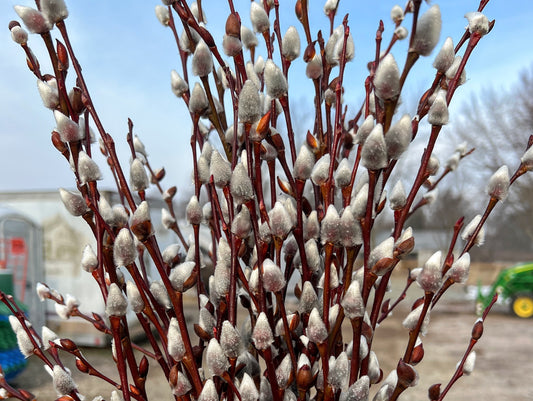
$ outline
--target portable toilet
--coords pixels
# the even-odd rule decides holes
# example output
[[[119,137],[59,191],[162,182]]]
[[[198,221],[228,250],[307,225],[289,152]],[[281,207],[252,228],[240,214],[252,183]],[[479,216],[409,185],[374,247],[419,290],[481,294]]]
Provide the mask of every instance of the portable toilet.
[[[45,324],[45,306],[36,295],[36,283],[44,281],[42,234],[40,226],[24,215],[9,208],[0,206],[0,288],[5,292],[12,290],[14,298],[27,307],[28,318],[32,321],[33,326],[38,330]]]

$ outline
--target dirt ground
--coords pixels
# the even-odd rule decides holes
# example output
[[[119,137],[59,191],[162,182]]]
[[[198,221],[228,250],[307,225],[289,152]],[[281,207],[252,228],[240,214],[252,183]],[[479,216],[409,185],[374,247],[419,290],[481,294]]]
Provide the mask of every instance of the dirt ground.
[[[533,400],[533,319],[522,320],[509,315],[505,305],[496,305],[486,321],[484,333],[475,349],[477,353],[476,366],[472,375],[463,377],[452,389],[446,399],[452,401],[491,400],[516,401]],[[465,293],[460,291],[453,294],[432,312],[428,334],[423,338],[425,353],[424,359],[416,368],[420,375],[420,381],[418,386],[407,391],[400,399],[406,401],[427,400],[427,388],[434,383],[443,383],[442,389],[451,377],[457,363],[462,356],[470,338],[471,329],[476,317],[473,312],[473,301],[465,299]],[[393,369],[404,350],[408,334],[400,325],[407,312],[406,305],[388,318],[376,331],[375,350],[385,376]],[[27,369],[13,381],[13,385],[29,390],[41,400],[54,400],[56,396],[49,376],[43,370],[42,363],[36,358],[31,358]],[[82,374],[74,367],[72,358],[67,358],[67,364],[71,369],[81,392],[90,401],[98,394],[109,400],[112,388],[96,379]],[[172,400],[168,386],[155,364],[151,364],[152,369],[148,379],[148,389],[150,400]],[[109,364],[110,356],[108,350],[98,349],[83,349],[86,358],[118,381],[118,378],[113,366]]]

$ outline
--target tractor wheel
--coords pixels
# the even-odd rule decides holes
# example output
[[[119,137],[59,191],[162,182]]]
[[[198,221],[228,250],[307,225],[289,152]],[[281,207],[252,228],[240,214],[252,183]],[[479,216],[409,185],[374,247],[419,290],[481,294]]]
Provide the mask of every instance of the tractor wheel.
[[[521,318],[529,318],[533,317],[533,294],[529,293],[518,293],[512,297],[511,304],[511,309],[512,313]]]

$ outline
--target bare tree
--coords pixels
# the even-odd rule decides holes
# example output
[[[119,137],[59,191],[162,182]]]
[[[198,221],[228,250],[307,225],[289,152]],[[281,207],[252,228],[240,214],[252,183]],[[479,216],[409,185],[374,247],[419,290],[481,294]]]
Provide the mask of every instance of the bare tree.
[[[529,135],[533,134],[533,99],[531,95],[533,88],[533,66],[521,73],[519,79],[507,90],[488,88],[465,104],[450,132],[450,136],[455,143],[466,141],[470,147],[476,148],[475,154],[463,160],[457,172],[461,178],[463,195],[473,203],[478,203],[477,199],[485,199],[472,187],[473,179],[487,178],[501,166],[519,158],[524,153],[524,145]],[[530,218],[533,214],[533,181],[531,177],[524,177],[525,179],[518,183],[505,208],[499,208],[489,222],[490,229],[488,235],[498,233],[500,249],[492,249],[500,251],[504,249],[509,250],[516,254],[520,250],[532,251],[533,229]],[[521,259],[524,254],[514,255]],[[502,231],[507,234],[502,236]]]

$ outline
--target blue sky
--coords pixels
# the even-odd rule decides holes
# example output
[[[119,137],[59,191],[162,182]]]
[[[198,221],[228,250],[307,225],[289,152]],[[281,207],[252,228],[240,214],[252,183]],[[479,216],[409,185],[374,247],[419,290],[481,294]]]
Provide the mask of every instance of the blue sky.
[[[70,15],[66,22],[76,53],[81,64],[94,101],[105,127],[115,138],[127,170],[128,153],[124,145],[128,117],[132,118],[137,133],[146,146],[153,167],[165,166],[167,173],[163,186],[177,185],[182,188],[190,185],[190,122],[185,105],[170,92],[170,69],[181,70],[175,43],[170,30],[160,25],[154,14],[155,1],[138,1],[122,2],[102,0],[68,2]],[[0,4],[0,46],[2,53],[0,60],[0,165],[2,172],[0,191],[17,190],[71,188],[75,186],[73,176],[66,161],[52,148],[49,138],[55,123],[52,113],[43,107],[36,88],[36,78],[26,69],[23,51],[11,40],[7,24],[17,17],[12,7],[16,4],[34,5],[27,1],[3,0]],[[496,21],[495,28],[480,44],[467,68],[468,83],[459,89],[455,101],[456,106],[484,87],[505,88],[516,81],[517,74],[533,64],[530,41],[533,36],[533,2],[493,0],[485,9],[485,14]],[[373,58],[375,33],[379,19],[383,19],[386,29],[384,35],[386,44],[394,29],[388,14],[395,1],[377,1],[341,0],[336,24],[341,23],[343,14],[348,13],[357,55],[346,69],[345,99],[352,113],[361,102],[367,62]],[[448,35],[456,42],[464,31],[466,20],[462,15],[476,9],[478,2],[470,0],[447,0],[439,3],[443,17],[441,44]],[[293,65],[289,74],[290,94],[296,114],[312,103],[313,85],[305,76],[302,62]],[[431,56],[420,60],[407,83],[407,96],[423,92],[434,76],[431,66],[436,50]],[[203,0],[209,26],[217,41],[221,42],[225,20],[229,12],[225,2],[218,0]],[[328,32],[328,22],[322,11],[323,2],[312,1],[311,17],[312,33],[319,29]],[[291,25],[300,26],[294,17],[294,1],[279,0],[282,6],[281,32]],[[43,73],[51,71],[39,36],[31,35],[29,44],[39,59]],[[234,1],[244,23],[249,26],[249,1]],[[104,174],[103,188],[112,188],[111,175],[100,158],[99,162]],[[402,43],[394,53],[401,69],[407,43]],[[404,25],[410,29],[410,18]],[[302,131],[312,127],[303,126]]]

